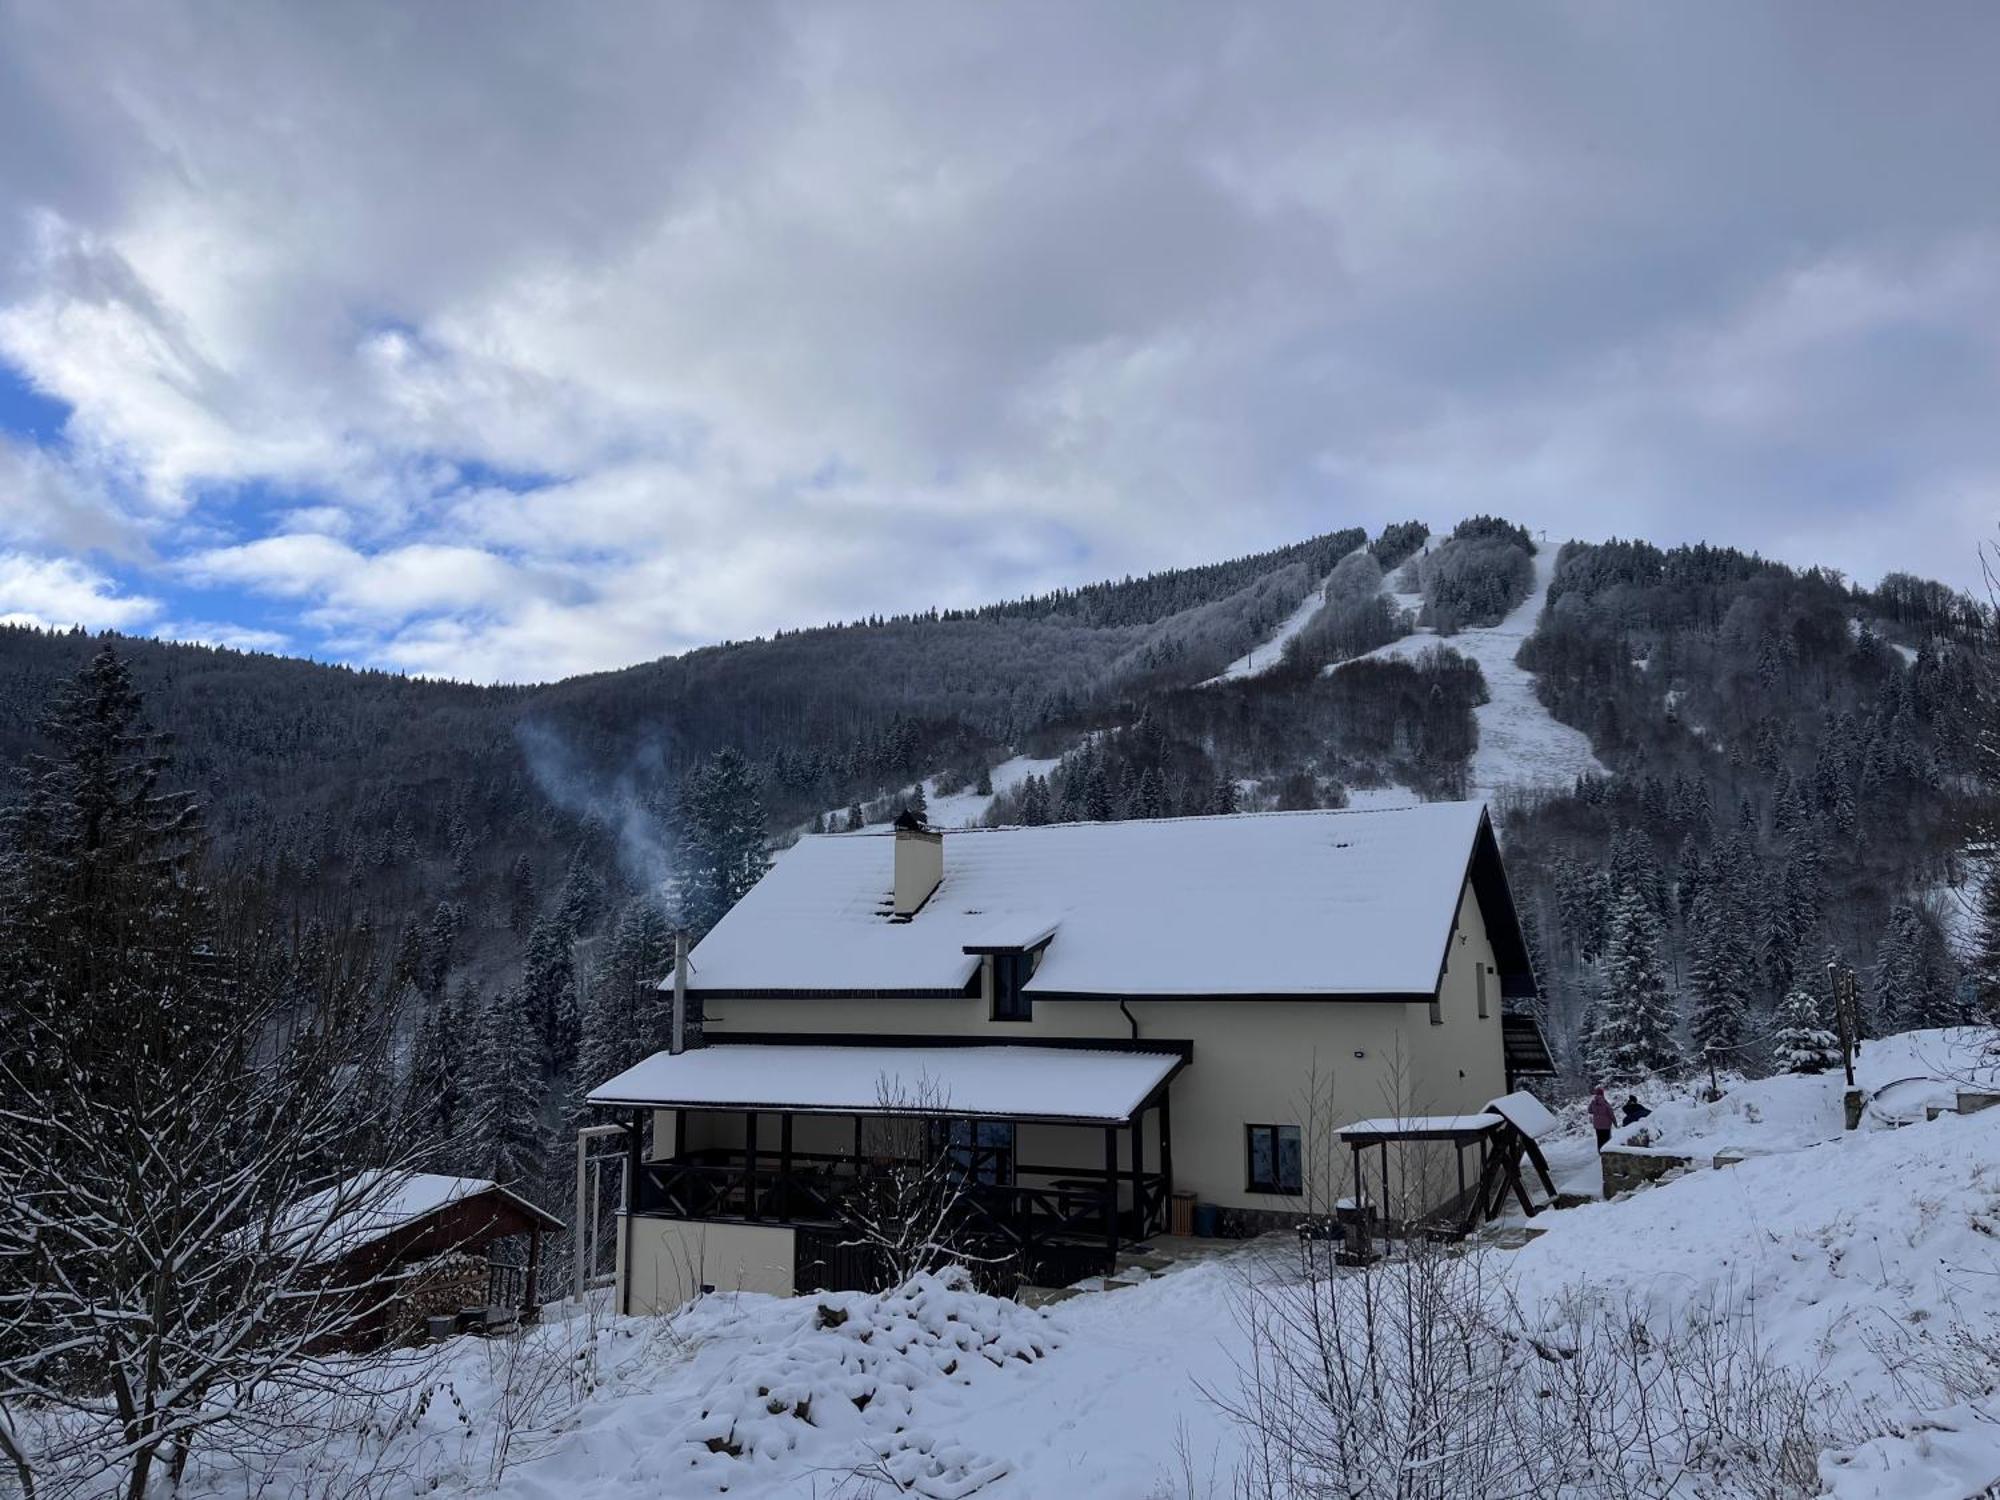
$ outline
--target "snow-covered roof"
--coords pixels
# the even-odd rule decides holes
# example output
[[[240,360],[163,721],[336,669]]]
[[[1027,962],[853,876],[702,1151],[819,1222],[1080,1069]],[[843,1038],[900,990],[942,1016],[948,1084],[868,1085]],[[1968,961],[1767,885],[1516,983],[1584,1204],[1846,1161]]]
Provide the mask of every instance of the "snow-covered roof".
[[[1559,1121],[1531,1092],[1517,1091],[1490,1102],[1486,1107],[1489,1112],[1503,1117],[1528,1137],[1538,1139],[1554,1134],[1559,1129]]]
[[[1382,1117],[1358,1121],[1341,1127],[1337,1133],[1345,1140],[1366,1136],[1395,1137],[1416,1137],[1426,1135],[1476,1135],[1495,1129],[1506,1122],[1497,1113],[1459,1115]]]
[[[1022,1119],[1125,1122],[1181,1061],[1178,1053],[1035,1046],[847,1046],[717,1043],[678,1054],[659,1052],[595,1088],[588,1097],[591,1104],[785,1111],[799,1113],[916,1113]]]
[[[310,1240],[315,1259],[341,1256],[379,1240],[458,1201],[485,1194],[497,1194],[552,1227],[560,1227],[548,1214],[491,1181],[439,1174],[370,1169],[298,1201],[282,1215],[278,1227],[279,1237],[290,1234]]]
[[[1033,995],[1294,995],[1413,997],[1433,992],[1485,814],[1479,803],[1435,803],[1384,811],[1312,811],[959,831],[944,836],[942,883],[913,919],[890,921],[895,842],[888,834],[809,836],[778,857],[770,871],[693,950],[689,985],[703,994],[956,993],[970,985],[980,959],[967,951],[1004,933],[1013,943],[1054,933],[1026,990]],[[1480,895],[1499,949],[1507,932],[1519,937],[1511,909],[1497,920],[1489,890],[1505,893],[1496,857]],[[1503,976],[1527,966],[1501,957]]]

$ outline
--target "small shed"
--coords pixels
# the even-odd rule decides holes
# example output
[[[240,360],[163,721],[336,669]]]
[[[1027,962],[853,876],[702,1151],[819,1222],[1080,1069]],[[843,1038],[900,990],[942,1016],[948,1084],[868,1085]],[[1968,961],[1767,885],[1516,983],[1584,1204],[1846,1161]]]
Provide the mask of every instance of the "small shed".
[[[562,1220],[493,1181],[431,1173],[376,1171],[364,1172],[298,1202],[287,1216],[292,1225],[313,1236],[313,1253],[346,1294],[363,1307],[346,1342],[357,1347],[390,1344],[427,1332],[493,1328],[533,1320],[538,1313],[542,1234],[563,1228]],[[503,1246],[526,1239],[518,1258],[496,1256]]]

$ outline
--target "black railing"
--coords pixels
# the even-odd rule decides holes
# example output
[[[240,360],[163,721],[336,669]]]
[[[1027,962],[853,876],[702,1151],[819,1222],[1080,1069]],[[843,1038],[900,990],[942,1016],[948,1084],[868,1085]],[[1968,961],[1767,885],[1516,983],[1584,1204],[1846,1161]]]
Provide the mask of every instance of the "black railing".
[[[846,1156],[793,1152],[789,1171],[772,1152],[696,1151],[669,1161],[644,1164],[635,1185],[634,1211],[644,1216],[691,1220],[731,1220],[836,1227],[847,1224],[846,1201],[869,1173],[869,1165]],[[1022,1251],[1051,1241],[1083,1240],[1106,1244],[1114,1233],[1122,1240],[1143,1239],[1165,1223],[1169,1186],[1163,1174],[1142,1175],[1129,1205],[1120,1204],[1120,1187],[1133,1187],[1128,1171],[1111,1178],[1082,1169],[1015,1165],[1013,1183],[981,1182],[967,1163],[958,1187],[958,1208],[971,1230]]]
[[[486,1306],[520,1310],[524,1303],[526,1290],[525,1268],[521,1266],[488,1262]]]

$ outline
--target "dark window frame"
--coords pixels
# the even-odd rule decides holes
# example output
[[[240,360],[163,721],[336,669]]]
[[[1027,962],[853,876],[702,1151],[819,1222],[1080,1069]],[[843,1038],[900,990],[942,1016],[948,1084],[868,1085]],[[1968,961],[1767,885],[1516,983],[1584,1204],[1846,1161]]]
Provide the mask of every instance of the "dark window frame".
[[[1024,987],[1036,967],[1036,957],[1033,953],[1001,951],[990,955],[993,966],[993,994],[989,1020],[998,1023],[1030,1022],[1033,1018],[1033,1000]]]
[[[1303,1131],[1297,1124],[1245,1123],[1245,1192],[1290,1197],[1302,1196],[1303,1191]],[[1283,1173],[1282,1141],[1287,1130],[1298,1140],[1297,1164],[1298,1177],[1296,1182],[1287,1187]],[[1256,1141],[1260,1132],[1269,1134],[1272,1178],[1261,1183],[1256,1176]]]
[[[1490,1015],[1489,1006],[1489,989],[1487,981],[1491,966],[1475,963],[1475,973],[1478,1019],[1488,1019]]]

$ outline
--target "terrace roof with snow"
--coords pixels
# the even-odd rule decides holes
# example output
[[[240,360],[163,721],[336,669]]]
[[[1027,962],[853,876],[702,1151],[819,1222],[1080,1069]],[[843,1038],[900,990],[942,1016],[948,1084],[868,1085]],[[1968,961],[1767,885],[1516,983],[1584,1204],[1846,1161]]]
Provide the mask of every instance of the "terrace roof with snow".
[[[601,1105],[807,1113],[925,1115],[1118,1124],[1128,1122],[1184,1060],[1179,1052],[1036,1046],[924,1046],[713,1044],[679,1054],[657,1053],[593,1089],[587,1102]]]
[[[1464,883],[1470,877],[1481,905],[1505,996],[1533,995],[1534,981],[1489,820],[1481,803],[1434,803],[1396,810],[1275,813],[953,831],[943,836],[943,881],[913,917],[893,919],[894,835],[886,833],[811,836],[798,841],[692,951],[688,987],[699,996],[947,997],[968,993],[977,980],[981,951],[1047,944],[1025,991],[1042,999],[1261,997],[1406,1001],[1431,996],[1439,982]]]

